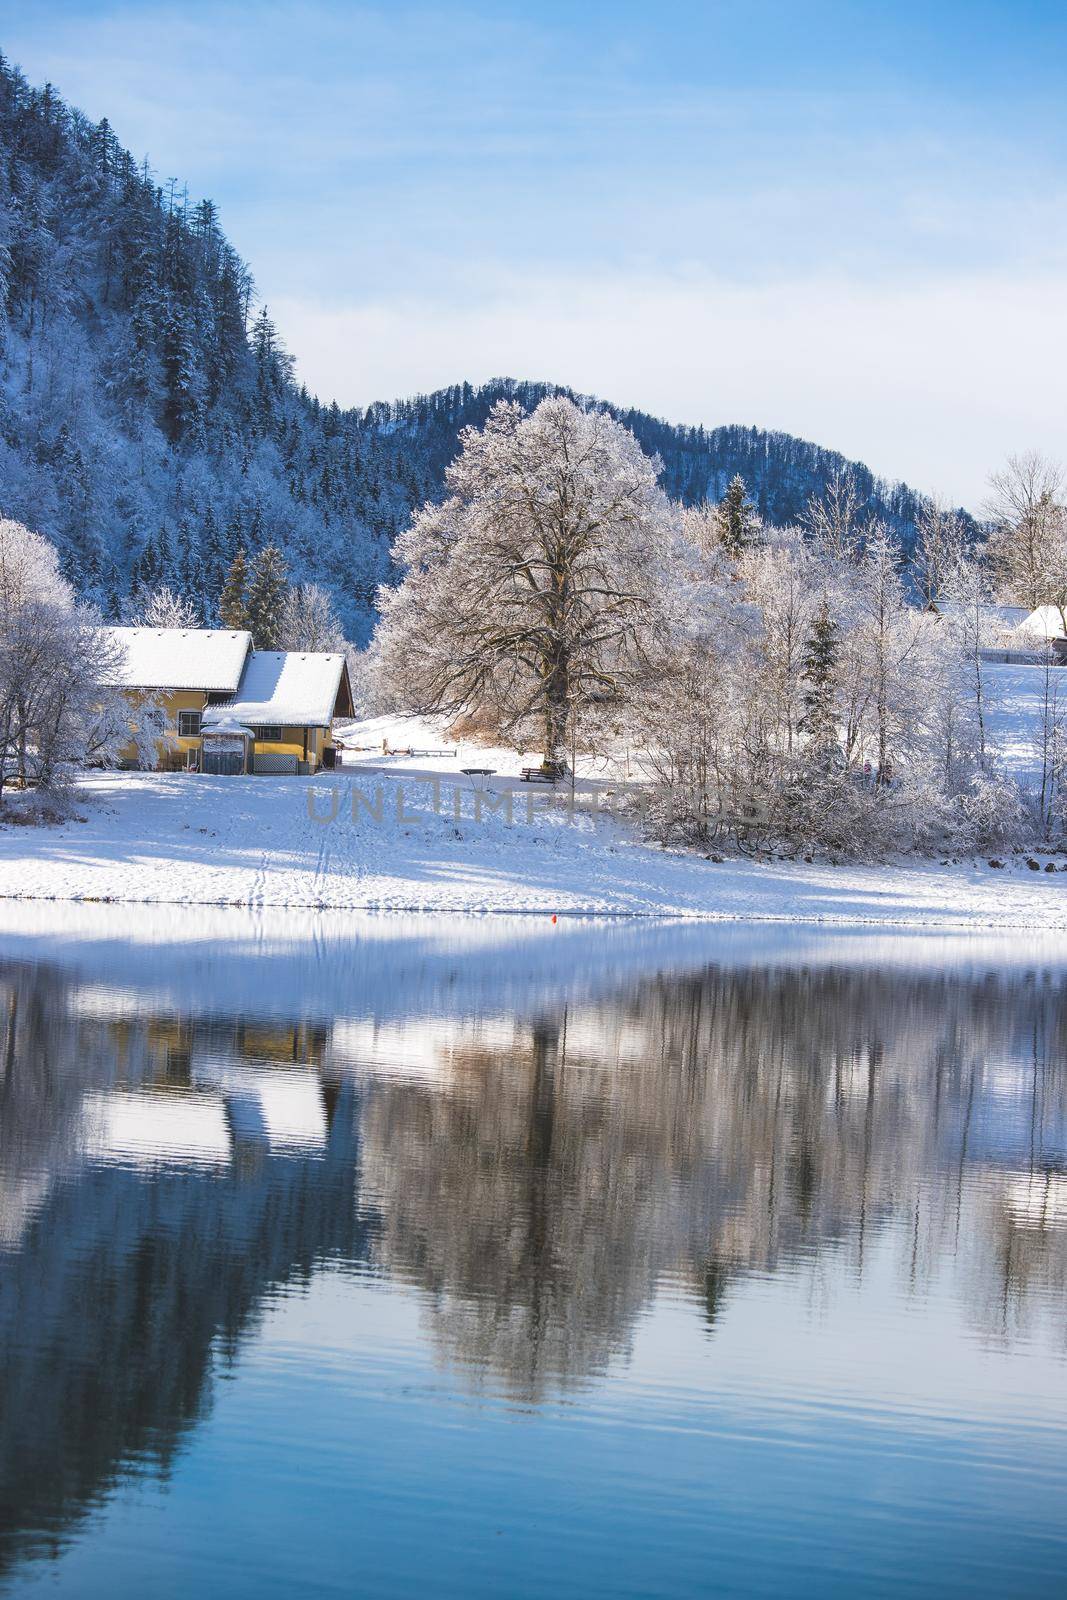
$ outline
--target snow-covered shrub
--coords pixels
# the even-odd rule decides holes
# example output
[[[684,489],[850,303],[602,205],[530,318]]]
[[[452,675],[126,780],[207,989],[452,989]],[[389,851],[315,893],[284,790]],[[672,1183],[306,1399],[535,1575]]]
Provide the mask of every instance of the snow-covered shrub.
[[[1019,786],[1012,778],[995,770],[978,770],[973,774],[967,787],[956,799],[956,839],[960,849],[1011,848],[1021,843],[1027,833],[1025,808]]]
[[[332,597],[324,587],[315,583],[290,585],[283,604],[279,647],[283,650],[338,653],[345,651],[346,643],[342,627],[337,617]]]

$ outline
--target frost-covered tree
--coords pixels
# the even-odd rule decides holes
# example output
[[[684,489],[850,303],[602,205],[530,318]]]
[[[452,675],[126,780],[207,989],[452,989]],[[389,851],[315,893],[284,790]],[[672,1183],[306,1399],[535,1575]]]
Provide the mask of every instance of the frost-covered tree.
[[[1041,781],[1038,796],[1039,817],[1046,836],[1051,836],[1063,821],[1065,786],[1067,782],[1067,688],[1061,688],[1062,672],[1055,664],[1051,644],[1046,641],[1042,655],[1041,713],[1035,739],[1036,753],[1040,762]]]
[[[743,706],[736,693],[758,621],[754,610],[740,601],[735,571],[716,534],[707,538],[706,518],[699,515],[680,518],[675,536],[664,542],[658,565],[654,610],[657,618],[646,667],[628,694],[623,720],[627,736],[636,748],[636,765],[647,786],[644,803],[647,822],[659,837],[705,841],[743,831],[745,777],[739,769]]]
[[[869,516],[854,471],[846,466],[835,471],[821,494],[811,496],[800,522],[810,538],[835,562],[845,563],[853,559],[862,545]]]
[[[255,648],[262,650],[280,649],[286,603],[289,590],[287,568],[279,550],[274,545],[268,545],[257,554],[250,569],[247,599],[247,626],[251,632]]]
[[[885,528],[868,521],[859,539],[776,533],[734,562],[695,513],[679,519],[689,553],[671,559],[649,673],[629,694],[622,716],[648,783],[642,810],[658,837],[731,838],[744,848],[774,847],[839,856],[880,854],[908,848],[975,848],[1008,842],[1017,835],[1021,815],[1017,787],[983,756],[983,661],[967,608],[959,603],[937,618],[907,601],[896,543]],[[708,561],[718,558],[715,583],[710,582]],[[960,589],[950,581],[946,598],[959,599]]]
[[[910,729],[911,696],[907,657],[917,638],[908,616],[900,569],[900,551],[885,525],[877,524],[867,530],[862,554],[856,565],[853,594],[857,624],[855,636],[862,677],[869,689],[865,716],[859,730],[863,738],[867,725],[871,726],[876,783],[882,785],[890,780],[896,758]]]
[[[1034,452],[1009,458],[1006,468],[990,477],[991,495],[986,509],[992,525],[989,548],[1002,593],[1008,599],[1031,610],[1048,603],[1058,607],[1067,628],[1067,509],[1064,504],[1064,476],[1061,467]]]
[[[347,646],[331,595],[320,584],[296,584],[288,590],[283,607],[280,637],[280,649],[302,651],[343,652]]]
[[[749,551],[739,570],[744,595],[761,616],[764,642],[751,668],[756,674],[761,715],[768,742],[782,746],[789,757],[795,753],[803,707],[803,666],[814,618],[833,578],[832,569],[822,553],[795,528],[769,534],[760,546]]]
[[[959,658],[965,669],[966,692],[977,733],[977,753],[979,766],[985,768],[987,755],[986,734],[987,704],[986,677],[986,654],[994,635],[990,608],[992,601],[992,576],[982,559],[964,555],[960,557],[945,578],[943,592],[952,608],[947,624],[954,634]]]
[[[52,790],[60,786],[89,760],[111,761],[141,722],[118,690],[106,687],[115,677],[114,648],[93,610],[78,603],[60,573],[56,552],[47,540],[17,523],[0,520],[0,797],[8,784]]]
[[[175,591],[167,585],[163,585],[144,598],[131,617],[133,624],[158,629],[197,629],[200,625],[199,613],[195,601]]]
[[[544,400],[529,417],[512,403],[495,406],[484,429],[464,432],[461,452],[446,473],[449,497],[422,510],[398,541],[397,554],[407,573],[400,587],[382,592],[378,642],[383,680],[400,706],[422,712],[480,711],[503,733],[535,724],[542,728],[546,759],[557,760],[567,748],[574,718],[593,700],[620,696],[639,668],[653,585],[653,559],[670,521],[668,505],[656,482],[657,464],[643,453],[631,434],[600,411],[586,411],[563,398]]]
[[[966,526],[960,514],[936,499],[921,508],[916,525],[916,537],[912,560],[912,570],[921,601],[925,606],[947,597],[947,590],[961,562],[966,560],[971,543]]]

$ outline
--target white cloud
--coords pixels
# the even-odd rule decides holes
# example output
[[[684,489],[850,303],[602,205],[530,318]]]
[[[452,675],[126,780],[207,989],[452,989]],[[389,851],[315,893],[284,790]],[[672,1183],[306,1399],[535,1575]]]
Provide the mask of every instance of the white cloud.
[[[509,280],[464,308],[425,297],[338,304],[278,300],[271,306],[310,389],[344,406],[502,375],[547,379],[689,424],[747,423],[797,433],[866,461],[874,470],[977,508],[989,473],[1009,452],[1029,447],[1064,455],[1062,420],[1067,411],[1067,308],[1059,282],[975,278],[895,289],[811,281],[746,288],[692,277],[682,281]]]

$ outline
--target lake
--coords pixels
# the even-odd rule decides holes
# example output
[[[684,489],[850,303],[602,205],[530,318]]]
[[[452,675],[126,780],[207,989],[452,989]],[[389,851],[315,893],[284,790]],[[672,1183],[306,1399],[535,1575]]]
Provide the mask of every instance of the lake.
[[[0,917],[0,1592],[20,1596],[567,1595],[1062,1595],[1067,1576],[1067,941],[512,918],[432,919],[2,904]]]

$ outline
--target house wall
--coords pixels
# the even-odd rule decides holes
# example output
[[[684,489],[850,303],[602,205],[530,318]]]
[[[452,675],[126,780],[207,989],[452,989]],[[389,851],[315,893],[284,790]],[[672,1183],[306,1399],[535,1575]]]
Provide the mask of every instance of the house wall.
[[[254,754],[284,754],[293,756],[301,763],[306,759],[310,768],[314,771],[321,763],[322,740],[326,729],[307,727],[307,754],[305,759],[305,726],[283,726],[281,741],[263,741],[256,737]]]
[[[203,690],[176,690],[156,693],[134,690],[128,692],[127,697],[132,707],[136,709],[147,699],[158,699],[165,708],[168,735],[172,736],[164,743],[157,742],[157,766],[162,769],[185,766],[187,751],[200,749],[200,739],[179,738],[177,732],[179,712],[183,710],[203,710],[206,698]],[[120,762],[124,765],[136,764],[137,756],[136,746],[132,742],[120,752]]]
[[[157,696],[165,706],[169,739],[165,745],[158,745],[158,767],[162,770],[185,768],[188,751],[200,752],[201,739],[179,737],[177,733],[179,711],[188,710],[204,710],[207,698],[203,690],[174,690]],[[315,771],[321,766],[323,749],[333,744],[332,728],[307,727],[307,752],[305,757],[305,726],[282,726],[282,739],[277,741],[263,741],[256,737],[252,754],[283,754],[294,757],[302,764],[306,759],[310,770]],[[136,746],[131,742],[121,753],[120,760],[123,765],[133,765],[137,758]],[[130,691],[128,697],[132,707],[138,705],[148,696],[142,691]]]

